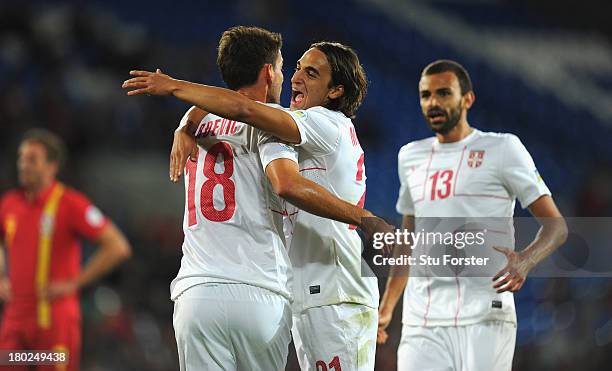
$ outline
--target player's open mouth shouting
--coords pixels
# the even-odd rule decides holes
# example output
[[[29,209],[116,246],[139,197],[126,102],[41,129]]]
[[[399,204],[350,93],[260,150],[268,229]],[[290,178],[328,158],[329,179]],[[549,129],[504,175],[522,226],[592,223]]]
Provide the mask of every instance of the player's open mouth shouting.
[[[291,100],[290,107],[293,109],[301,109],[306,106],[305,105],[306,93],[304,92],[305,88],[306,87],[297,86],[293,85],[292,88]]]

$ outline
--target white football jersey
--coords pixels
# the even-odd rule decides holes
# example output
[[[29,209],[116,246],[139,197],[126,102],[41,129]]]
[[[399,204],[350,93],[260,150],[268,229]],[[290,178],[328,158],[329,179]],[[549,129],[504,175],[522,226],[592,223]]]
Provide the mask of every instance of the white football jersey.
[[[401,186],[396,207],[399,214],[414,215],[416,219],[415,231],[420,230],[419,217],[509,218],[513,216],[516,198],[524,209],[541,196],[551,194],[540,176],[530,155],[516,135],[474,131],[461,141],[442,144],[434,137],[409,143],[401,148],[398,157],[398,167]],[[491,277],[437,277],[419,274],[410,277],[404,295],[403,324],[417,326],[450,326],[465,325],[487,320],[499,320],[517,323],[513,295],[510,291],[498,295],[492,287]],[[498,236],[494,244],[514,249],[514,234],[510,219],[505,220],[511,226]],[[503,263],[505,258],[499,253]]]
[[[259,147],[262,143],[271,141],[270,137],[243,123],[209,114],[202,119],[196,132],[199,152],[197,163],[188,159],[184,177],[185,181],[186,201],[183,226],[185,237],[182,248],[183,254],[180,270],[171,285],[171,296],[173,300],[191,286],[209,282],[240,282],[265,288],[280,294],[291,300],[291,270],[282,232],[282,205],[262,170]],[[269,143],[267,150],[279,157],[296,158],[295,149],[281,144]],[[186,121],[187,113],[181,122]]]
[[[313,215],[287,204],[286,214],[291,227],[286,233],[290,235],[289,254],[294,271],[294,312],[298,313],[305,309],[318,306],[342,303],[355,303],[377,308],[379,299],[377,279],[371,275],[367,277],[362,277],[362,266],[368,269],[366,264],[361,262],[362,242],[354,227],[343,223]],[[314,107],[309,109],[289,112],[298,126],[302,142],[296,146],[299,150],[299,168],[302,176],[321,185],[337,197],[353,204],[364,206],[366,186],[365,181],[364,153],[358,141],[352,121],[342,113],[321,107]],[[264,168],[278,156],[263,156],[262,160]]]

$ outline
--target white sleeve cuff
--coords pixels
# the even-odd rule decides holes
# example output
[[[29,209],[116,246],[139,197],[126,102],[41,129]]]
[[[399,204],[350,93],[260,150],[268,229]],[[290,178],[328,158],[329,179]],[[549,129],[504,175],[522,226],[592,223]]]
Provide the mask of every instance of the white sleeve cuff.
[[[268,164],[277,159],[287,159],[298,163],[298,152],[290,145],[284,143],[276,142],[271,142],[260,145],[260,155],[263,171],[267,168]]]

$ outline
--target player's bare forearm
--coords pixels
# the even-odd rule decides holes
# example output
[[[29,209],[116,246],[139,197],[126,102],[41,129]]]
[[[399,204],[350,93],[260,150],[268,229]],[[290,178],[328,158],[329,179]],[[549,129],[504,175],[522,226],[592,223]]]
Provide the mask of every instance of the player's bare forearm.
[[[196,106],[192,106],[188,111],[186,117],[183,119],[181,121],[175,132],[180,131],[192,136],[195,138],[195,133],[201,120],[209,113]]]
[[[340,199],[323,187],[301,176],[299,173],[298,165],[293,161],[285,159],[278,159],[271,162],[266,168],[266,173],[271,182],[275,192],[284,199],[300,209],[315,215],[353,225],[362,226],[364,218],[375,217],[372,213],[348,202]]]
[[[0,277],[5,276],[7,271],[6,268],[5,264],[6,259],[5,258],[4,247],[2,243],[0,243]]]
[[[205,111],[218,115],[225,118],[242,122],[256,127],[290,143],[300,143],[300,134],[296,124],[289,114],[281,110],[260,104],[237,92],[227,89],[199,84],[181,80],[174,79],[158,70],[156,73],[145,71],[131,71],[130,75],[135,76],[122,84],[124,89],[129,89],[128,95],[148,94],[163,95],[172,95],[182,100],[197,106]]]
[[[9,278],[6,274],[5,259],[4,252],[4,248],[0,242],[0,302],[6,302],[10,301],[12,297],[12,293],[11,286]]]
[[[286,192],[281,195],[284,199],[300,209],[315,215],[326,218],[353,225],[361,226],[364,218],[374,217],[374,215],[368,211],[338,198],[329,192],[324,188],[313,182],[303,178],[295,182],[295,187]]]
[[[99,279],[106,273],[131,256],[131,248],[126,238],[117,228],[114,224],[110,223],[105,228],[96,243],[98,246],[97,250],[84,268],[76,283],[78,288],[84,287]]]
[[[390,315],[393,311],[407,284],[409,273],[409,266],[405,265],[393,265],[390,269],[386,285],[385,291],[381,300],[380,307],[381,313]],[[397,258],[404,255],[410,256],[412,253],[411,245],[399,245],[394,248],[393,257]],[[402,222],[402,229],[410,232],[414,232],[414,216],[410,215],[404,215]]]
[[[516,251],[503,247],[493,247],[499,252],[505,254],[508,261],[505,267],[496,274],[492,279],[494,282],[493,287],[499,293],[508,291],[513,292],[520,290],[524,283],[530,270],[553,252],[566,241],[568,232],[566,222],[557,208],[553,200],[550,196],[546,195],[541,197],[529,206],[530,211],[541,225],[541,226],[534,240],[524,249],[520,251]]]
[[[269,133],[281,139],[290,143],[300,143],[300,134],[295,123],[289,114],[281,110],[260,104],[234,91],[227,89],[180,81],[177,85],[172,94],[176,97],[195,105],[204,110],[226,118],[246,123]]]
[[[398,302],[403,293],[408,281],[408,275],[404,276],[391,276],[388,278],[383,296],[381,299],[380,308],[380,312],[388,313],[392,313]]]
[[[195,106],[190,108],[187,114],[181,121],[180,125],[175,131],[170,156],[169,177],[172,182],[177,182],[182,175],[188,157],[193,161],[197,161],[198,151],[195,134],[199,125],[202,120],[208,113]]]
[[[377,338],[377,343],[382,344],[386,343],[388,336],[386,329],[391,322],[394,310],[398,302],[404,291],[408,281],[409,270],[409,266],[392,266],[390,270],[386,285],[385,291],[381,299],[379,310],[379,318]],[[412,252],[411,244],[407,245],[396,245],[392,257],[397,258],[404,254],[410,256]],[[402,229],[410,232],[414,232],[414,216],[410,215],[404,215],[402,222]]]
[[[389,336],[386,330],[393,318],[393,313],[398,302],[404,291],[408,280],[408,276],[394,276],[390,274],[386,284],[386,287],[379,306],[379,312],[377,338],[377,344],[385,344]]]
[[[538,221],[541,226],[535,238],[530,245],[521,252],[529,262],[531,267],[535,266],[552,253],[566,241],[568,233],[567,224],[550,196],[542,196],[528,207],[530,211]]]

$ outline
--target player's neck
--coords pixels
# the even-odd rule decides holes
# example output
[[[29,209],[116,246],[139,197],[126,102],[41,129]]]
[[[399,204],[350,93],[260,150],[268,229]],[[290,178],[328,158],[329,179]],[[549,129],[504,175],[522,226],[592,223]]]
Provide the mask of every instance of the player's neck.
[[[237,92],[249,98],[250,99],[260,102],[266,103],[267,91],[267,90],[264,86],[264,88],[257,86],[249,86],[251,87],[246,87],[238,89]]]
[[[55,179],[51,178],[52,179],[43,180],[40,184],[34,185],[28,187],[24,187],[25,198],[30,202],[36,200],[40,195],[42,193],[50,187],[54,183]]]
[[[474,128],[471,127],[467,122],[462,120],[452,129],[447,133],[443,134],[437,133],[436,136],[440,144],[441,143],[452,143],[457,142],[462,140],[468,136],[473,132]]]

